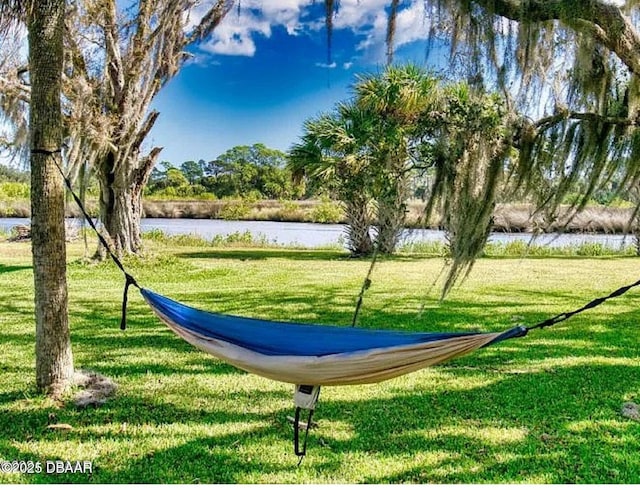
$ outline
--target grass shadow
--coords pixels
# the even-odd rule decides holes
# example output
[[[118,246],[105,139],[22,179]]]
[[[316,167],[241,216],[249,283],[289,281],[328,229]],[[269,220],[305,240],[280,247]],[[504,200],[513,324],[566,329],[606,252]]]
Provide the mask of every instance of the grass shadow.
[[[276,385],[256,395],[247,391],[236,392],[230,405],[227,392],[217,393],[214,387],[194,395],[192,407],[163,401],[163,395],[120,395],[99,409],[79,410],[70,407],[54,410],[56,420],[72,425],[73,431],[64,433],[47,430],[52,408],[31,410],[3,409],[1,413],[12,439],[38,440],[43,447],[53,443],[80,444],[99,439],[131,446],[127,459],[113,462],[105,451],[94,461],[95,469],[93,475],[34,475],[26,481],[38,483],[218,483],[314,481],[322,473],[337,475],[352,464],[365,470],[356,478],[337,478],[337,482],[380,483],[461,483],[500,482],[591,483],[632,482],[640,469],[640,425],[620,418],[621,394],[638,387],[640,367],[593,365],[564,367],[555,371],[496,375],[480,386],[465,388],[458,384],[448,388],[443,378],[475,378],[478,374],[448,366],[431,370],[432,387],[421,384],[431,380],[414,379],[419,385],[411,389],[389,381],[371,388],[371,395],[349,400],[349,387],[326,388],[315,413],[319,426],[310,433],[308,458],[299,469],[291,445],[291,430],[286,420],[292,408],[272,408],[271,401],[290,400],[290,393]],[[56,452],[19,450],[13,445],[0,442],[5,459],[60,459]],[[172,444],[160,449],[152,441],[159,434],[173,433]],[[369,459],[391,462],[388,468],[367,468]],[[347,427],[348,436],[336,435],[335,427]],[[585,453],[580,439],[589,438],[590,452]],[[594,385],[601,391],[597,397],[588,397]],[[9,398],[21,399],[22,395],[15,391]],[[245,409],[258,404],[258,410]]]
[[[176,253],[175,256],[188,259],[227,259],[247,261],[262,260],[277,258],[291,260],[307,260],[311,261],[322,260],[343,260],[352,258],[348,253],[335,250],[311,249],[211,249],[204,251],[195,251]]]
[[[130,297],[129,330],[120,332],[120,276],[110,273],[103,292],[83,292],[72,298],[71,319],[75,364],[114,378],[120,384],[117,396],[98,409],[78,410],[70,405],[58,407],[38,397],[27,387],[33,367],[33,335],[26,335],[32,316],[25,293],[13,301],[8,290],[0,299],[10,305],[0,312],[17,324],[0,329],[0,342],[14,357],[0,359],[0,452],[2,459],[67,459],[71,454],[94,459],[94,474],[22,476],[17,482],[52,483],[357,483],[472,483],[489,482],[568,483],[634,483],[640,471],[640,424],[620,417],[621,403],[639,398],[640,390],[636,297],[627,297],[549,329],[503,343],[442,365],[377,385],[324,388],[315,416],[320,426],[310,434],[309,455],[299,469],[292,448],[292,430],[285,418],[292,413],[291,387],[249,375],[194,349],[164,327],[137,294]],[[209,310],[268,319],[339,325],[349,325],[357,293],[346,273],[299,280],[311,264],[305,263],[292,283],[274,284],[278,272],[263,274],[262,267],[230,267],[229,277],[246,274],[241,281],[212,282],[209,275],[221,271],[186,269],[169,264],[152,280],[169,296],[187,304]],[[457,296],[427,307],[419,317],[414,292],[377,284],[368,294],[359,325],[411,331],[501,331],[518,323],[532,324],[554,314],[557,305],[583,305],[588,299],[578,292],[549,292],[525,286],[492,288],[490,294]],[[96,283],[90,272],[77,266],[72,277],[86,288]],[[45,427],[53,421],[71,424],[71,432],[51,431]],[[270,258],[269,251],[257,250],[257,257]]]
[[[13,272],[27,270],[32,270],[33,268],[32,266],[14,265],[8,265],[0,264],[0,274],[10,273]]]

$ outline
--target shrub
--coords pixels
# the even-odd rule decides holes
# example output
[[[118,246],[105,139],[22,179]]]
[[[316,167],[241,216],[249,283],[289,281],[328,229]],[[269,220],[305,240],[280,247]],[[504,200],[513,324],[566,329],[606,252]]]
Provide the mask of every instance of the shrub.
[[[249,230],[242,232],[235,232],[225,235],[215,235],[211,241],[211,245],[215,246],[228,245],[250,245],[255,243],[254,237]]]
[[[576,255],[581,256],[598,257],[596,256],[610,255],[612,252],[612,250],[607,248],[600,243],[585,243],[578,244],[576,251]]]
[[[343,211],[337,203],[327,199],[323,199],[320,204],[314,207],[311,212],[311,221],[318,223],[339,223],[343,218]]]
[[[168,186],[158,193],[160,196],[173,198],[177,196],[177,189],[172,186]]]
[[[247,202],[243,201],[237,201],[231,202],[225,204],[222,208],[218,214],[218,218],[226,220],[233,220],[246,219],[249,215],[251,210],[251,206]]]
[[[145,239],[161,242],[166,242],[168,237],[166,233],[163,230],[154,228],[148,231],[142,232],[142,238]]]
[[[11,182],[0,182],[0,199],[30,199],[30,188],[27,183]]]
[[[190,197],[192,194],[192,190],[191,186],[187,183],[188,184],[183,184],[179,186],[175,189],[177,196],[182,197]]]
[[[268,219],[279,221],[302,222],[306,220],[306,213],[299,203],[291,201],[279,201],[279,206],[269,214]]]
[[[402,253],[421,254],[439,257],[448,257],[449,255],[448,248],[444,242],[428,240],[430,241],[425,241],[405,242],[398,247],[398,251]]]

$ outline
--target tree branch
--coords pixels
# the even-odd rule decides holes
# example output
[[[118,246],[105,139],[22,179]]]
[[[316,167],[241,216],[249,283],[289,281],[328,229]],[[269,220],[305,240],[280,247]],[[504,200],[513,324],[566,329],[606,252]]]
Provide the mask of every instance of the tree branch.
[[[74,71],[74,75],[78,74],[77,69],[80,73],[80,76],[85,79],[89,79],[87,68],[87,64],[83,52],[78,43],[78,35],[77,37],[72,34],[74,27],[65,22],[66,37],[65,42],[66,40],[65,46],[71,56],[71,59]]]
[[[234,2],[233,0],[217,0],[216,5],[209,10],[209,11],[201,21],[199,25],[195,27],[191,34],[187,37],[185,46],[201,40],[206,37],[218,26],[221,21],[233,6]]]
[[[141,186],[145,186],[153,169],[160,153],[163,149],[163,147],[154,147],[145,157],[141,158],[139,167],[136,171],[134,182]]]
[[[147,116],[144,122],[141,127],[137,132],[137,136],[132,145],[132,147],[137,149],[142,145],[143,141],[147,136],[153,127],[160,113],[156,110],[152,110]]]
[[[511,20],[522,22],[539,22],[557,20],[580,32],[587,32],[603,45],[616,54],[632,73],[640,74],[640,36],[627,16],[623,14],[620,8],[602,0],[472,0],[478,5],[488,11]]]
[[[124,71],[121,53],[119,45],[118,25],[116,19],[116,7],[115,0],[110,0],[104,10],[105,18],[104,33],[106,46],[107,68],[109,79],[113,92],[113,98],[117,106],[120,103],[123,95],[123,90],[125,83]]]
[[[138,13],[135,20],[136,30],[131,40],[131,45],[129,49],[129,55],[126,62],[127,66],[127,75],[125,85],[123,88],[125,94],[131,94],[129,87],[133,84],[138,83],[139,75],[141,69],[141,65],[146,55],[145,53],[151,49],[150,41],[148,38],[153,5],[149,0],[140,0],[138,8]]]
[[[544,130],[564,120],[571,119],[598,122],[605,124],[627,126],[634,126],[638,125],[638,121],[629,118],[609,116],[605,116],[595,113],[587,113],[563,111],[536,121],[533,125],[537,130]]]
[[[19,100],[23,102],[28,104],[30,101],[31,87],[27,85],[18,82],[14,82],[4,77],[0,76],[0,92],[2,92],[5,97],[11,94]]]

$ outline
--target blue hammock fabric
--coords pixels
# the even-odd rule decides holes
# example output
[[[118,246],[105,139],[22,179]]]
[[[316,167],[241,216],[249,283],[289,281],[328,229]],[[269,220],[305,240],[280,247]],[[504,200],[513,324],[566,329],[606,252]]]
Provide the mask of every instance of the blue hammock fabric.
[[[499,333],[420,333],[270,321],[208,312],[187,306],[146,289],[141,289],[141,293],[156,315],[181,337],[196,346],[244,370],[282,381],[309,385],[370,383],[397,376],[465,354],[476,349],[508,339],[526,335],[526,329],[518,327]]]

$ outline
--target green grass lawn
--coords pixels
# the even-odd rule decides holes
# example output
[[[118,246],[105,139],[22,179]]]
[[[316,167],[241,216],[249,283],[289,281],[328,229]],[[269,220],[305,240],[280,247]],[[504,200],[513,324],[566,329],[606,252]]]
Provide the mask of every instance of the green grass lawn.
[[[485,483],[588,483],[607,482],[638,483],[640,479],[640,423],[621,416],[624,402],[640,402],[640,291],[635,291],[550,329],[538,331],[439,366],[375,385],[324,388],[315,414],[319,426],[310,433],[308,456],[298,468],[292,445],[292,428],[286,417],[293,414],[292,387],[242,372],[190,347],[156,319],[134,289],[131,293],[128,331],[118,330],[123,277],[112,264],[85,265],[80,245],[70,245],[68,267],[72,337],[76,368],[96,371],[118,382],[118,395],[99,408],[80,409],[51,401],[35,393],[32,275],[29,244],[1,243],[0,255],[0,460],[87,460],[93,462],[93,474],[0,474],[0,483],[104,482],[239,483]],[[531,324],[601,296],[640,277],[640,260],[633,258],[480,259],[468,280],[441,305],[433,283],[443,264],[442,259],[407,256],[379,261],[359,321],[362,326],[422,331],[504,330],[518,323]],[[191,305],[221,312],[265,318],[348,325],[368,262],[348,259],[338,251],[246,249],[176,246],[166,249],[152,244],[146,258],[128,263],[141,285]],[[71,424],[70,432],[46,429],[51,423]]]

